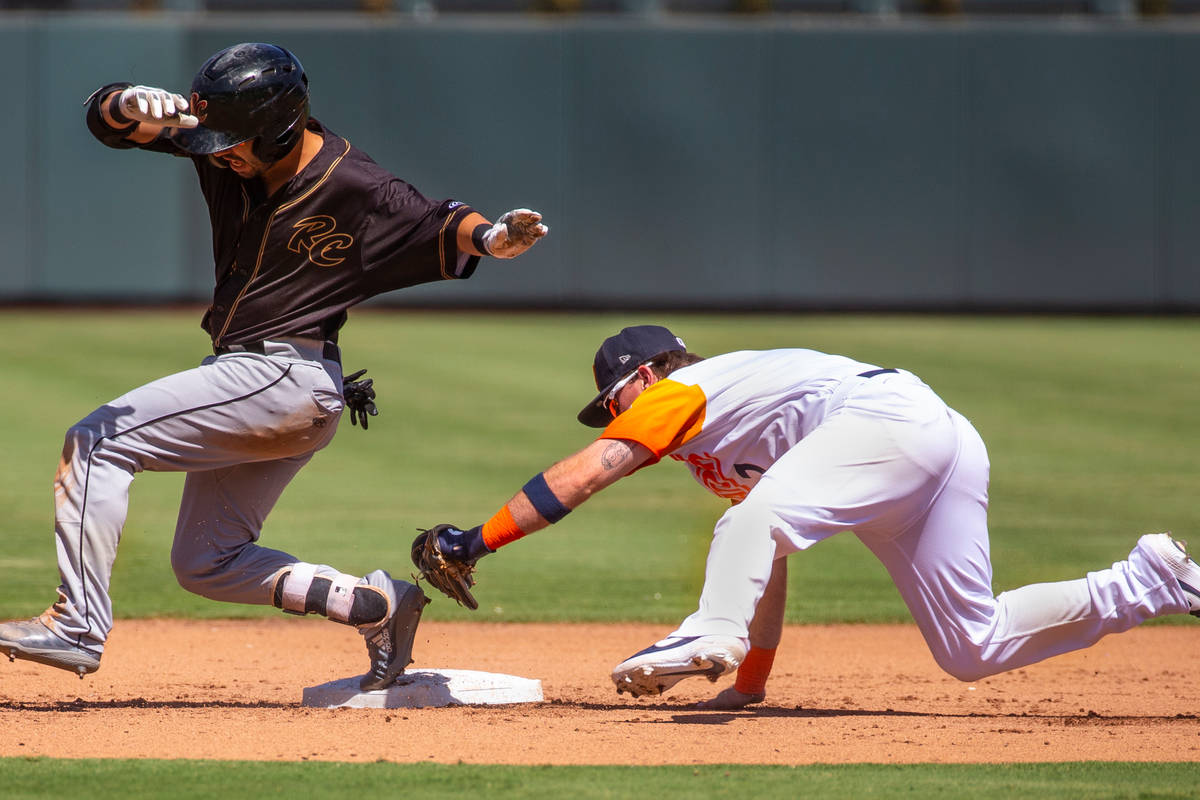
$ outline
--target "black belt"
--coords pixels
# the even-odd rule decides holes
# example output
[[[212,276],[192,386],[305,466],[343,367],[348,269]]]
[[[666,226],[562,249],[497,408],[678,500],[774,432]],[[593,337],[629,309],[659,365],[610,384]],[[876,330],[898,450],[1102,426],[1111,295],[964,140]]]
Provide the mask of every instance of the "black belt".
[[[218,347],[214,347],[214,354],[219,355],[240,352],[248,352],[262,355],[266,354],[265,341],[255,341],[241,344],[225,345]],[[340,364],[340,349],[333,341],[325,341],[323,347],[323,358]]]
[[[899,371],[894,368],[882,368],[859,373],[857,377],[866,378],[871,378],[883,374],[896,373]]]

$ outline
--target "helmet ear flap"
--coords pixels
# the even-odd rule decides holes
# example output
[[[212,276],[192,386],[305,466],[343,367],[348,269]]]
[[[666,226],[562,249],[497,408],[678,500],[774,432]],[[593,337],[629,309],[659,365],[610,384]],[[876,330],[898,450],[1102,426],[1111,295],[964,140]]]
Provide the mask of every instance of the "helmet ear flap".
[[[257,137],[253,143],[252,152],[256,158],[267,164],[273,163],[285,157],[301,140],[309,118],[307,101],[297,118],[286,128],[273,138],[269,138],[265,135]]]

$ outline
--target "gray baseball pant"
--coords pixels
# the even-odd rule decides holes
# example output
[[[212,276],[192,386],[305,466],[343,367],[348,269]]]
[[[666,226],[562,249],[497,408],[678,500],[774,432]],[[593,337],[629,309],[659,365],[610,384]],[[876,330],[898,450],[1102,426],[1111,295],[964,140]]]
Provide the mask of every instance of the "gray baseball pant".
[[[206,358],[199,367],[155,380],[100,407],[69,430],[55,483],[57,555],[61,581],[59,601],[50,609],[58,632],[81,645],[100,652],[113,624],[110,578],[128,506],[129,486],[140,471],[187,471],[171,558],[180,585],[191,591],[219,601],[271,605],[274,579],[281,570],[301,562],[292,555],[256,544],[266,516],[296,472],[333,438],[343,408],[340,364],[322,357],[322,342],[306,339],[286,339],[267,343],[266,354],[234,353]],[[330,567],[318,565],[317,574],[338,574]]]

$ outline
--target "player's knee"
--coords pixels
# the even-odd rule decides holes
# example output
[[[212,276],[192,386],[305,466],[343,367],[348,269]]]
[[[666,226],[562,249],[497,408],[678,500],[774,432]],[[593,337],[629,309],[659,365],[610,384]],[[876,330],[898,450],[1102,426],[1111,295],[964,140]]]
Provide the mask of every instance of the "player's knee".
[[[203,574],[192,569],[185,565],[181,565],[173,562],[172,565],[177,582],[182,588],[192,593],[202,595],[206,594],[203,589],[205,582],[203,578]]]
[[[90,417],[82,420],[69,428],[64,436],[63,460],[69,462],[78,457],[87,458],[102,435],[98,427],[90,422]]]
[[[181,550],[173,549],[171,555],[171,565],[179,585],[184,589],[195,594],[207,597],[211,596],[209,589],[214,576],[219,570],[218,565],[211,559],[203,558],[195,553],[185,553]]]
[[[949,662],[941,665],[944,671],[962,682],[973,682],[989,676],[995,674],[995,670],[988,668],[984,664],[976,663]]]
[[[964,682],[972,682],[994,674],[998,671],[983,658],[983,648],[970,642],[961,642],[951,648],[930,648],[935,661],[941,669],[953,677]]]
[[[80,468],[85,468],[88,463],[101,459],[107,464],[133,472],[140,471],[135,458],[122,448],[113,446],[115,430],[111,416],[105,409],[100,409],[69,427],[65,435],[61,462],[65,465],[73,464]]]
[[[730,507],[722,516],[721,522],[725,524],[732,524],[743,530],[767,530],[781,527],[781,521],[776,510],[777,506],[774,502],[769,492],[760,492],[756,490],[739,503]]]

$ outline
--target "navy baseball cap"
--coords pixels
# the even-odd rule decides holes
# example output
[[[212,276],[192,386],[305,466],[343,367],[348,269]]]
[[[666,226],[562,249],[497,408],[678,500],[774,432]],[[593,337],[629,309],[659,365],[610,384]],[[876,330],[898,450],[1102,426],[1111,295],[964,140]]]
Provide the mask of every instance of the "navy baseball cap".
[[[593,371],[596,386],[599,391],[595,398],[580,411],[577,418],[582,424],[596,428],[605,428],[613,418],[603,401],[616,384],[635,371],[641,365],[666,352],[686,349],[684,341],[664,327],[652,325],[626,327],[617,334],[606,339],[598,350],[594,358]]]

